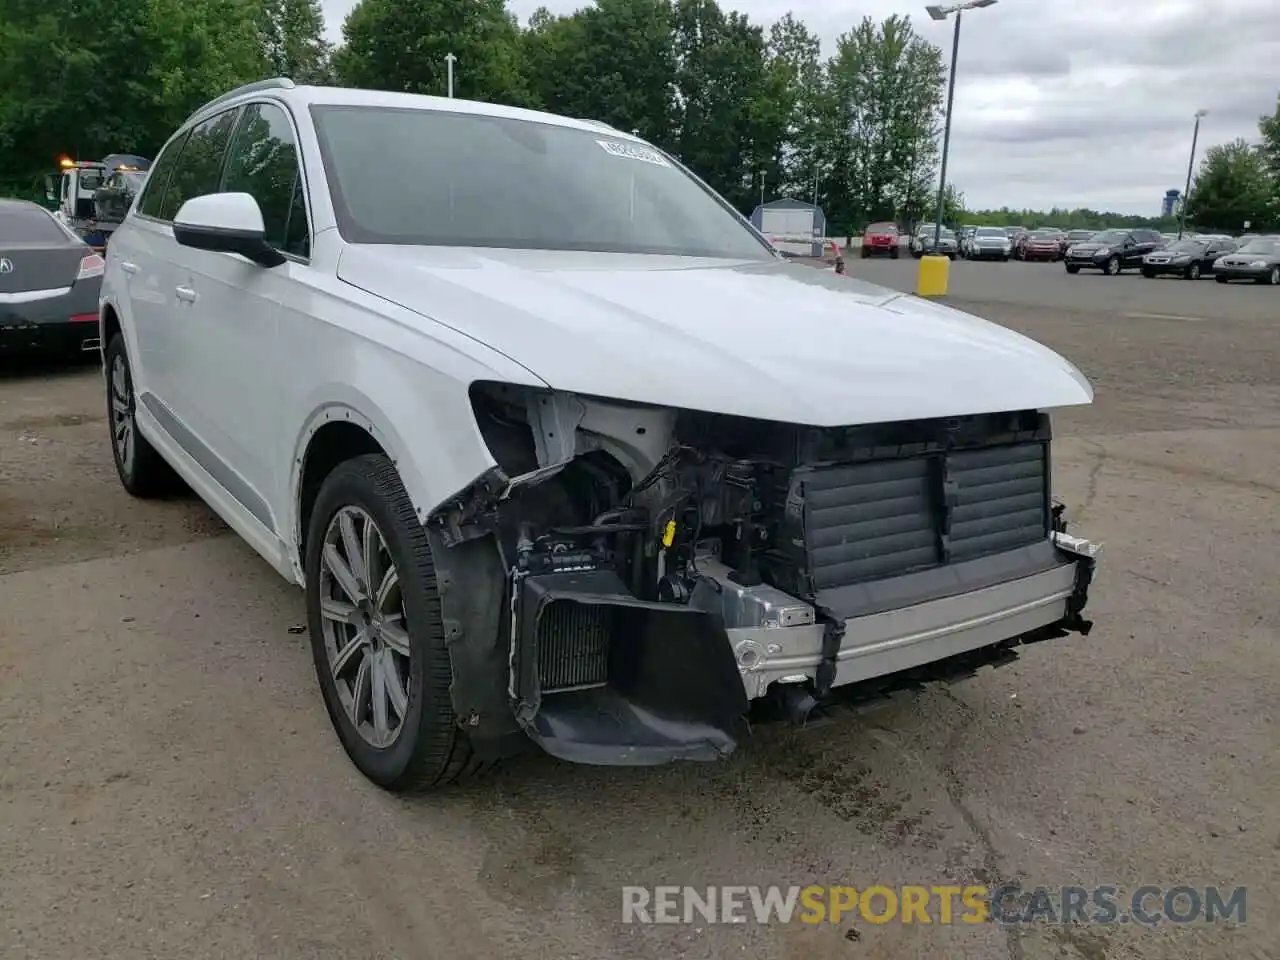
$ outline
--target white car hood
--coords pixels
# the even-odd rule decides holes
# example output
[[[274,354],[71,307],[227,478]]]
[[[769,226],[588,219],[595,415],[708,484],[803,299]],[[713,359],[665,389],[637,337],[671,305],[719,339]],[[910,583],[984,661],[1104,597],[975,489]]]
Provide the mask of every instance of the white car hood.
[[[616,254],[371,245],[346,246],[337,271],[343,281],[455,329],[510,357],[555,389],[603,397],[816,426],[849,425],[1090,403],[1093,391],[1081,372],[1059,355],[1018,333],[948,307],[803,265]]]

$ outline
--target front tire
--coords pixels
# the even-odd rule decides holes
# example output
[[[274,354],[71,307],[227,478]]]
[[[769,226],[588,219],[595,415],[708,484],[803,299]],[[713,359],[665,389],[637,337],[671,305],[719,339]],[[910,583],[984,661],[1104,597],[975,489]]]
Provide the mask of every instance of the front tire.
[[[1228,277],[1221,275],[1217,275],[1215,278],[1216,282],[1220,284],[1228,284]]]
[[[329,717],[350,759],[367,778],[389,791],[421,792],[456,781],[480,770],[465,732],[457,724],[450,698],[452,673],[429,542],[393,464],[383,455],[364,455],[338,465],[322,483],[308,525],[305,562],[308,625],[317,675]]]
[[[114,465],[121,484],[130,495],[142,499],[152,499],[166,496],[181,488],[181,481],[170,466],[137,429],[136,400],[130,364],[123,335],[117,332],[111,339],[104,353],[104,371],[106,384],[107,414]]]
[[[1106,262],[1104,270],[1107,276],[1116,276],[1120,274],[1121,270],[1121,264],[1120,259],[1116,256],[1111,256]]]
[[[1280,266],[1273,266],[1264,282],[1265,282],[1272,286],[1280,286]]]
[[[1195,281],[1200,279],[1201,273],[1201,266],[1197,263],[1192,263],[1188,268],[1186,276],[1190,280]]]
[[[1143,269],[1142,274],[1145,278],[1152,279],[1156,278],[1156,274],[1154,271],[1147,269]]]
[[[1077,265],[1071,264],[1067,264],[1065,267],[1066,272],[1069,274],[1078,274],[1081,268]]]

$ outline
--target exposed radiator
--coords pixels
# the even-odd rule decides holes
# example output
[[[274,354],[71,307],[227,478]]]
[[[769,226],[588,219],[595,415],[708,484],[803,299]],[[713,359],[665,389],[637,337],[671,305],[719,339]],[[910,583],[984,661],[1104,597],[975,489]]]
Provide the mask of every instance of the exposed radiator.
[[[828,589],[990,555],[1041,541],[1049,535],[1050,516],[1048,443],[1037,441],[985,448],[926,453],[915,457],[873,461],[841,466],[797,470],[788,499],[787,512],[801,514],[808,574],[815,589]]]
[[[537,637],[537,663],[540,686],[542,693],[554,693],[605,685],[607,678],[609,619],[614,611],[612,607],[587,605],[565,600],[550,602],[538,618]]]

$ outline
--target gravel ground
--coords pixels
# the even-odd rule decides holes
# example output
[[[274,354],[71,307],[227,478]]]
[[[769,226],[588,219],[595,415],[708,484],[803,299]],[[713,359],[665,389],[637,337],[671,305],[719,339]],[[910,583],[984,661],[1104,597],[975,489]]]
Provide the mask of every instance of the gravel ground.
[[[1055,483],[1082,532],[1107,544],[1092,603],[1094,634],[1032,647],[1013,665],[807,729],[763,728],[726,764],[604,771],[530,757],[469,788],[407,801],[370,787],[345,760],[322,710],[305,641],[301,599],[199,502],[137,503],[121,492],[110,465],[99,373],[91,366],[7,366],[0,374],[0,864],[0,957],[500,958],[926,958],[1272,958],[1280,956],[1280,586],[1275,575],[1280,519],[1280,290],[1134,278],[1067,277],[1054,265],[956,263],[951,274],[955,305],[1031,334],[1069,356],[1095,381],[1097,403],[1056,419]],[[1248,886],[1245,924],[1062,926],[872,924],[635,926],[619,922],[623,884],[998,884]],[[850,274],[910,290],[915,263],[851,260]]]

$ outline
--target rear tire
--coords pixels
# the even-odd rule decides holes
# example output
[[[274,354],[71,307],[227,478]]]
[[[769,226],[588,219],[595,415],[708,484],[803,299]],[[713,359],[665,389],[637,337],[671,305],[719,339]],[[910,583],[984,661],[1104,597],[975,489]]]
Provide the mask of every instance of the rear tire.
[[[391,792],[419,792],[455,782],[482,770],[453,712],[450,696],[452,673],[429,542],[395,468],[387,456],[364,455],[340,464],[324,479],[314,505],[307,534],[305,564],[308,625],[317,675],[329,717],[349,758],[368,779]]]
[[[871,255],[870,249],[863,247],[860,252],[861,259],[868,259]]]
[[[891,259],[899,259],[900,254],[899,249],[895,248],[890,249],[889,255]]]
[[[175,472],[137,428],[136,401],[131,369],[123,334],[115,333],[104,351],[107,414],[113,459],[121,484],[130,495],[142,499],[161,498],[179,491],[183,484]]]
[[[1215,277],[1216,282],[1220,284],[1228,284],[1228,277],[1221,275]]]

